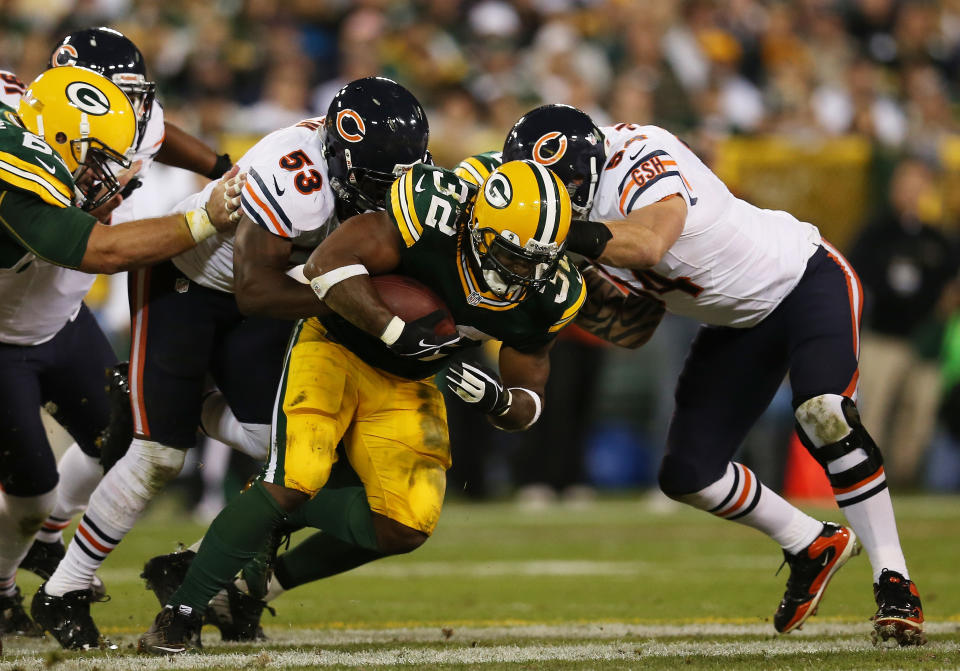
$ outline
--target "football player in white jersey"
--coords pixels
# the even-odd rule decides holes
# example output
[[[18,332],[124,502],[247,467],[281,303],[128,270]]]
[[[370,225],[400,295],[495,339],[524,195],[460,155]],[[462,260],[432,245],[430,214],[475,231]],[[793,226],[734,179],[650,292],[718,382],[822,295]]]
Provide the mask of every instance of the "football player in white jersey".
[[[155,97],[155,84],[147,79],[144,60],[138,48],[122,34],[109,28],[98,27],[76,31],[65,36],[52,52],[49,67],[78,66],[90,69],[108,78],[126,94],[132,105],[137,121],[136,139],[127,156],[143,175],[155,159],[216,180],[232,166],[228,155],[218,155],[203,142],[164,121],[163,109]],[[60,461],[56,504],[20,566],[48,579],[65,552],[61,532],[76,513],[82,510],[102,474],[100,449],[81,441],[70,445]],[[30,297],[30,302],[44,308],[32,314],[18,313],[15,334],[8,325],[0,325],[0,341],[30,346],[50,337],[45,326],[47,322],[72,323],[96,276],[91,274],[37,262],[28,272],[19,274],[17,285],[8,289]],[[135,190],[140,178],[135,176],[124,186],[122,201],[113,211],[109,221],[115,224],[144,217],[141,198]],[[73,356],[98,370],[114,369],[111,383],[123,385],[122,371],[108,346],[92,350],[74,349]],[[15,109],[25,88],[13,73],[0,72],[0,101]],[[93,436],[102,434],[108,418],[100,412],[108,409],[106,402],[85,414]],[[91,388],[76,388],[77,397],[103,396],[104,376],[83,381]],[[106,342],[98,325],[91,321],[90,326],[98,342]],[[34,437],[39,443],[46,443],[45,433]],[[118,401],[124,402],[122,391]]]
[[[31,613],[65,648],[95,647],[100,635],[89,611],[93,573],[129,531],[153,497],[181,470],[186,450],[195,445],[198,424],[215,437],[226,413],[240,422],[249,454],[264,457],[267,452],[274,396],[280,382],[285,349],[295,316],[314,313],[319,309],[312,289],[285,274],[294,264],[290,257],[298,246],[313,249],[345,216],[382,207],[387,189],[405,167],[428,159],[426,117],[413,96],[393,81],[369,77],[345,86],[331,104],[326,127],[323,118],[309,119],[265,136],[237,162],[249,179],[240,196],[245,225],[244,241],[260,233],[271,238],[261,245],[254,242],[235,253],[233,234],[216,236],[171,261],[138,271],[131,279],[132,334],[130,384],[134,424],[133,443],[97,487],[63,561],[34,597]],[[377,101],[378,116],[363,119],[344,100],[350,97]],[[222,402],[213,407],[202,402],[208,374],[222,394]],[[180,205],[186,207],[207,200],[210,186]],[[242,633],[220,626],[223,638],[245,638]],[[266,277],[277,282],[264,296]],[[239,305],[234,293],[237,288],[245,289]]]
[[[579,217],[568,238],[569,249],[592,259],[613,282],[663,301],[667,311],[696,318],[703,323],[677,384],[675,409],[659,476],[660,487],[670,498],[761,530],[780,544],[791,571],[785,594],[774,616],[775,629],[783,634],[799,627],[815,610],[831,577],[863,542],[873,568],[873,589],[878,609],[873,617],[875,638],[895,638],[900,645],[924,644],[922,604],[903,557],[880,452],[862,425],[856,408],[859,329],[862,295],[856,272],[815,227],[781,211],[764,210],[739,199],[676,136],[657,126],[623,123],[599,130],[585,113],[566,105],[547,105],[528,112],[512,127],[503,149],[503,161],[530,158],[550,167],[566,182]],[[850,527],[820,522],[800,511],[762,484],[751,470],[731,459],[751,426],[764,410],[789,370],[798,433],[805,447],[824,468]]]

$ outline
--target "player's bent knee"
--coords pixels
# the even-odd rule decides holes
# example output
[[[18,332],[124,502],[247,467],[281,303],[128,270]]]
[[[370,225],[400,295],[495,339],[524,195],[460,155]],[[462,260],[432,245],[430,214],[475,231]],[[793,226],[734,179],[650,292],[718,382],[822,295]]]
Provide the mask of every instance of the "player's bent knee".
[[[724,472],[710,473],[700,465],[695,462],[674,454],[666,454],[662,459],[658,476],[659,487],[664,494],[673,499],[680,500],[692,493],[700,490],[722,477]]]
[[[882,454],[862,424],[855,404],[850,398],[835,394],[825,394],[808,399],[798,406],[795,412],[798,436],[805,447],[816,460],[823,466],[840,505],[849,504],[866,497],[886,486],[882,468],[883,462]]]
[[[429,537],[425,532],[409,527],[377,513],[373,513],[374,525],[379,550],[385,554],[391,555],[408,553],[420,547]]]

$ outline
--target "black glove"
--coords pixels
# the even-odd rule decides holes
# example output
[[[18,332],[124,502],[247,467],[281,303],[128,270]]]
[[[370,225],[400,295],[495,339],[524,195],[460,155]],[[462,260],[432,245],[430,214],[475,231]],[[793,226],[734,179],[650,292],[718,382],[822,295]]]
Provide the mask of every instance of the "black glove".
[[[445,335],[437,335],[434,330],[435,325],[445,318],[444,312],[437,310],[414,321],[406,322],[397,317],[389,324],[381,338],[391,351],[398,355],[426,361],[436,359],[446,355],[455,348],[462,338],[459,334]],[[398,323],[402,325],[402,329],[398,335],[390,333]]]
[[[447,374],[448,388],[456,394],[461,400],[484,413],[500,416],[504,415],[510,408],[512,401],[512,395],[509,389],[505,389],[501,380],[496,373],[479,364],[467,362],[459,362],[451,365]]]
[[[129,198],[134,191],[143,185],[143,181],[137,176],[133,176],[127,183],[120,192],[120,195],[125,199]]]

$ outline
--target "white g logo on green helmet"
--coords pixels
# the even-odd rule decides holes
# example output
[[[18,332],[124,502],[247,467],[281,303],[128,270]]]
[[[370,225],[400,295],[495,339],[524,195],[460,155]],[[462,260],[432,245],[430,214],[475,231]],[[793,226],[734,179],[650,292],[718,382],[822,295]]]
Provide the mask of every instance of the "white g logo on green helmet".
[[[499,209],[506,208],[512,200],[512,185],[507,176],[499,172],[495,172],[489,176],[484,185],[484,195],[488,203],[493,207]]]

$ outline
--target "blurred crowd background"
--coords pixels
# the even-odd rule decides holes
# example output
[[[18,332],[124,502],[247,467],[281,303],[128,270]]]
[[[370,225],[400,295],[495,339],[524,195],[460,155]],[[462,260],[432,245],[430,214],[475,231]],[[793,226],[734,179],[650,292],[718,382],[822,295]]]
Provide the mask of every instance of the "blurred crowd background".
[[[435,162],[449,168],[470,154],[499,148],[509,127],[524,111],[544,102],[568,102],[590,113],[599,125],[619,122],[656,123],[688,142],[738,194],[765,208],[785,209],[814,224],[849,256],[860,273],[867,296],[862,352],[861,402],[866,424],[886,455],[890,480],[899,488],[960,490],[960,348],[957,223],[960,212],[960,0],[304,0],[0,0],[0,65],[29,81],[45,68],[53,45],[70,29],[105,24],[124,32],[142,49],[168,118],[236,157],[264,133],[322,113],[338,88],[349,80],[378,73],[395,78],[416,94],[428,111]],[[534,506],[554,500],[586,502],[597,487],[653,487],[672,402],[672,388],[696,325],[669,316],[649,345],[636,352],[615,351],[568,329],[556,351],[546,417],[527,435],[499,434],[450,405],[455,456],[449,491],[479,498],[515,495]],[[782,390],[744,447],[742,458],[775,488],[783,482],[793,422],[789,394]],[[100,283],[91,299],[123,348],[127,317],[121,282]],[[190,177],[156,165],[149,180],[158,213],[197,187]]]

